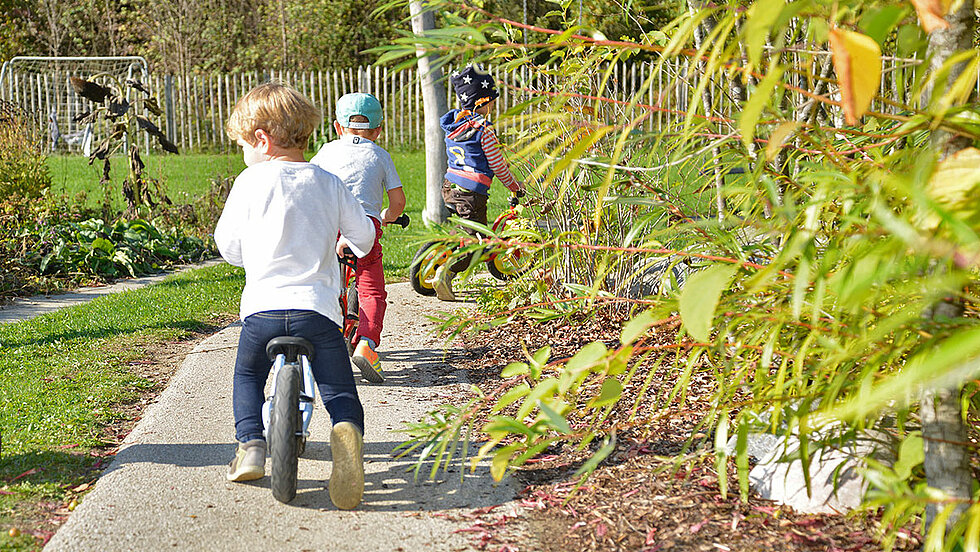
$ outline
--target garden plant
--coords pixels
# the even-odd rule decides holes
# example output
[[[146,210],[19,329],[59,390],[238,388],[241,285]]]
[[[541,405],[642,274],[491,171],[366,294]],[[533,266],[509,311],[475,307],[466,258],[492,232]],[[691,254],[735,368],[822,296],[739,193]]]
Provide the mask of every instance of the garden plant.
[[[980,129],[973,101],[978,77],[971,3],[760,1],[750,5],[692,3],[666,27],[643,27],[638,40],[611,40],[584,23],[573,2],[561,2],[566,24],[553,30],[510,20],[466,3],[430,2],[430,8],[452,14],[443,30],[380,48],[382,62],[414,63],[417,46],[439,57],[439,64],[479,61],[496,67],[532,66],[534,80],[509,85],[529,98],[512,111],[533,114],[531,129],[503,131],[513,159],[524,159],[532,168],[533,224],[497,236],[491,243],[537,251],[537,269],[512,283],[486,315],[450,317],[446,328],[465,329],[512,322],[518,318],[580,322],[583,316],[624,318],[618,340],[590,342],[573,355],[554,358],[545,342],[525,343],[525,359],[504,368],[505,391],[479,392],[466,404],[449,406],[412,426],[405,451],[418,451],[433,473],[472,455],[465,443],[477,431],[488,439],[473,457],[490,457],[497,478],[566,444],[587,454],[577,474],[585,478],[624,444],[622,435],[651,434],[664,419],[699,412],[676,470],[708,462],[716,474],[719,494],[749,495],[748,435],[766,431],[801,443],[783,455],[807,468],[818,451],[841,446],[870,431],[887,436],[895,463],[862,462],[870,486],[863,507],[879,519],[881,544],[890,549],[910,526],[921,533],[926,550],[976,550],[980,542],[972,423],[977,416],[978,327],[975,286],[980,248],[976,210]],[[690,99],[684,112],[662,109],[664,87],[652,77],[636,84],[614,77],[616,61],[648,60],[664,69],[680,63]],[[631,102],[611,101],[605,91],[634,85]],[[698,409],[689,392],[706,379],[712,384]],[[673,382],[667,389],[649,387],[653,380]],[[666,119],[668,124],[651,129],[650,118]],[[486,248],[486,241],[458,252]]]

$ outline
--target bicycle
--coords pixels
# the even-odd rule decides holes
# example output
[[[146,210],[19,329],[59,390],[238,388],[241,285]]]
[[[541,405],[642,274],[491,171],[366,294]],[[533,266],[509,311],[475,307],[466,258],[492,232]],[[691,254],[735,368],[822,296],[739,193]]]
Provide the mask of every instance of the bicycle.
[[[436,271],[451,258],[453,250],[440,241],[424,243],[416,252],[410,265],[410,282],[414,290],[421,295],[435,296]],[[519,248],[511,248],[504,250],[491,248],[486,259],[487,270],[496,279],[506,281],[524,273],[531,265],[531,256]],[[520,201],[518,195],[512,195],[509,200],[509,208],[496,217],[491,227],[494,234],[498,234],[520,217]],[[452,208],[447,206],[451,215],[458,216]]]
[[[266,353],[272,363],[272,387],[270,396],[263,405],[262,412],[265,438],[268,444],[271,463],[271,487],[274,498],[283,503],[291,501],[296,496],[298,459],[304,452],[315,398],[315,382],[310,365],[314,352],[313,344],[301,337],[280,336],[270,340],[266,347]]]
[[[271,461],[271,487],[274,498],[283,503],[289,503],[296,495],[298,458],[304,453],[314,406],[316,384],[310,364],[314,357],[314,346],[303,337],[281,336],[269,340],[265,352],[272,363],[272,390],[262,407],[262,418]],[[349,354],[358,322],[358,305],[356,287],[356,264],[353,253],[341,258],[343,268],[344,284],[341,294],[341,307],[345,322],[342,329]],[[404,214],[393,222],[407,228],[410,220],[408,216]]]
[[[349,355],[352,355],[356,344],[356,334],[359,324],[359,302],[357,292],[356,269],[356,257],[350,249],[345,249],[345,254],[339,257],[341,268],[342,284],[341,293],[339,298],[343,320],[342,330]],[[410,217],[404,213],[389,224],[396,224],[406,229],[410,222]]]

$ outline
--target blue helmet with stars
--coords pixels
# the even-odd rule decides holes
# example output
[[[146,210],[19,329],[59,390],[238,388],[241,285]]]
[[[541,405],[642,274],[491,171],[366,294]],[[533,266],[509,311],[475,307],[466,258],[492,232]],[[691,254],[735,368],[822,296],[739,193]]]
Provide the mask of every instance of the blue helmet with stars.
[[[482,66],[470,64],[462,69],[453,73],[450,78],[453,87],[462,108],[470,110],[478,108],[486,103],[499,97],[493,78]]]

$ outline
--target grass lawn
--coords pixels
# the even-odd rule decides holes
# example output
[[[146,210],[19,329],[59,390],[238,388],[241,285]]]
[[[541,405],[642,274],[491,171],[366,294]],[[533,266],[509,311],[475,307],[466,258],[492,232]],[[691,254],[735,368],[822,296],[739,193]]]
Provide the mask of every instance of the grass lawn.
[[[223,264],[172,276],[153,286],[104,297],[23,322],[0,325],[0,433],[3,439],[0,465],[0,550],[36,550],[39,541],[29,533],[33,531],[42,539],[51,528],[39,523],[45,513],[67,505],[83,484],[91,482],[102,465],[105,447],[113,447],[113,426],[126,417],[122,412],[160,385],[136,372],[141,360],[154,358],[147,351],[160,344],[189,338],[196,332],[212,332],[236,315],[244,276],[241,270]],[[23,534],[11,538],[7,529],[17,526]]]
[[[415,252],[430,233],[422,223],[422,211],[425,205],[425,157],[423,151],[391,151],[407,197],[406,213],[411,217],[412,222],[406,230],[396,226],[387,226],[382,241],[384,249],[384,268],[389,281],[400,281],[407,277],[408,267]],[[240,153],[230,154],[212,154],[150,155],[145,158],[146,174],[159,179],[166,185],[168,193],[176,203],[189,203],[193,197],[208,192],[210,179],[236,175],[246,167]],[[96,164],[89,166],[85,157],[60,155],[49,158],[48,163],[53,181],[52,190],[57,193],[65,193],[71,196],[85,192],[87,205],[94,207],[98,205],[103,193],[99,184],[102,168]],[[124,206],[121,191],[121,184],[126,175],[126,160],[122,157],[112,158],[111,193],[115,207],[121,211]],[[490,219],[506,208],[506,194],[501,186],[491,198]]]
[[[241,155],[207,154],[153,154],[142,157],[145,164],[144,174],[157,179],[164,183],[172,200],[178,203],[188,203],[192,197],[207,191],[210,179],[239,174],[245,167]],[[82,156],[56,155],[48,158],[48,165],[52,178],[52,191],[72,196],[85,192],[87,206],[94,207],[99,205],[103,192],[99,183],[102,173],[101,161],[88,165],[88,159]],[[125,206],[120,186],[128,173],[128,161],[123,155],[110,158],[111,197],[115,208],[121,211]]]

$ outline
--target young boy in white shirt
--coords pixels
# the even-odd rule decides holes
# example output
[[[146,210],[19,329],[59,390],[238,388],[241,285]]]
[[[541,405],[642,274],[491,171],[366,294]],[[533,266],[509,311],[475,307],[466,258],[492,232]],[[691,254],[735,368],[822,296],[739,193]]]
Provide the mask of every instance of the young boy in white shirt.
[[[360,503],[363,492],[363,444],[364,416],[341,332],[340,273],[335,250],[338,233],[342,233],[356,255],[363,256],[371,249],[375,235],[373,224],[339,178],[305,161],[303,154],[313,129],[320,123],[320,112],[308,99],[294,89],[275,82],[258,86],[238,101],[226,125],[227,134],[241,146],[247,167],[236,179],[213,235],[222,257],[231,264],[245,268],[246,280],[239,307],[242,326],[233,378],[233,404],[238,450],[228,469],[227,480],[244,481],[263,478],[266,449],[261,412],[270,365],[264,350],[269,340],[279,336],[304,337],[315,346],[311,367],[322,399],[333,424],[330,440],[333,462],[329,485],[331,500],[340,509],[352,509]]]
[[[379,357],[375,350],[380,342],[387,297],[382,261],[381,225],[395,221],[402,213],[406,204],[401,182],[390,155],[375,143],[382,131],[383,113],[382,106],[375,96],[365,93],[348,93],[337,101],[334,127],[340,138],[322,146],[310,162],[340,177],[358,200],[374,224],[376,238],[370,252],[356,262],[357,291],[359,304],[359,324],[355,338],[356,346],[351,359],[368,381],[382,384],[384,377]],[[343,237],[338,245],[338,255],[342,255]],[[385,193],[388,199],[388,207],[382,209]]]

